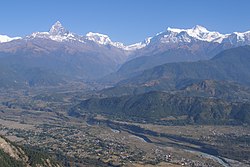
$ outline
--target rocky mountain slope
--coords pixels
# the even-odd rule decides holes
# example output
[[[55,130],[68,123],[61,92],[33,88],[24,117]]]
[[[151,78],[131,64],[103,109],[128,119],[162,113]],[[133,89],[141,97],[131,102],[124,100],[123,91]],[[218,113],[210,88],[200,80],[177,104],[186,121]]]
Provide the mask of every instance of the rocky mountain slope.
[[[164,87],[169,90],[173,90],[177,88],[186,83],[191,83],[196,81],[208,79],[211,80],[232,81],[247,85],[250,85],[250,70],[249,66],[250,62],[250,46],[245,46],[227,50],[220,53],[210,60],[194,62],[172,63],[161,65],[148,70],[144,71],[138,75],[130,78],[119,83],[118,85],[143,86],[153,87],[152,86]]]
[[[14,167],[12,166],[19,167],[58,167],[62,166],[60,164],[55,162],[48,156],[42,153],[34,151],[27,149],[22,148],[19,146],[11,142],[7,139],[3,137],[0,137],[0,166],[3,167]]]

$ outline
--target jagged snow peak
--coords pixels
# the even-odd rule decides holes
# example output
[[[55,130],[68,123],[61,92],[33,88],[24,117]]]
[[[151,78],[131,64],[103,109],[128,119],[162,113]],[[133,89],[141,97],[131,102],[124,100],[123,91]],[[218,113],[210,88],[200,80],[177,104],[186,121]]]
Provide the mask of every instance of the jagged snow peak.
[[[157,43],[167,44],[180,43],[189,43],[193,41],[201,41],[221,43],[229,43],[236,46],[241,45],[250,44],[250,31],[244,32],[243,33],[235,32],[231,34],[221,34],[218,32],[212,31],[208,31],[205,27],[197,25],[192,28],[188,29],[170,28],[170,27],[165,31],[159,33],[152,37],[148,38],[141,42],[130,45],[125,45],[120,42],[114,42],[110,39],[108,35],[97,33],[90,32],[85,35],[87,36],[81,36],[71,32],[64,28],[58,20],[50,29],[48,32],[35,32],[30,35],[23,38],[27,40],[29,39],[40,38],[53,40],[58,42],[71,41],[75,41],[83,43],[90,41],[92,41],[100,45],[109,45],[128,51],[132,51],[136,50],[141,49],[149,45]],[[20,39],[20,37],[11,38],[5,35],[0,35],[0,43],[7,42],[18,39]]]
[[[125,50],[131,51],[144,48],[145,47],[156,42],[165,43],[163,44],[172,43],[189,43],[195,40],[196,41],[202,41],[218,43],[229,43],[236,46],[248,44],[250,44],[250,31],[244,32],[243,33],[235,32],[231,34],[222,34],[218,32],[214,31],[210,31],[205,28],[205,27],[198,25],[197,25],[192,28],[188,29],[184,29],[172,28],[168,27],[166,31],[158,33],[154,36],[145,39],[144,41],[130,45],[126,46],[121,43],[117,42],[118,43],[122,45],[116,46],[113,42],[113,46],[115,46],[121,48]]]
[[[190,29],[180,29],[167,27],[167,32],[171,34],[172,33],[176,33],[175,36],[175,37],[180,35],[181,33],[186,35],[186,38],[193,37],[191,38],[197,39],[202,41],[213,42],[217,42],[221,43],[222,41],[225,37],[225,35],[218,33],[220,32],[208,31],[205,27],[198,25],[197,25]],[[192,41],[189,39],[185,40],[188,41]]]
[[[129,51],[139,49],[145,46],[146,45],[142,43],[142,42],[130,45],[127,46],[120,42],[113,42],[107,35],[98,33],[96,33],[90,32],[86,34],[86,38],[89,40],[94,41],[94,42],[99,44],[102,45],[111,45],[115,47]]]
[[[104,45],[110,44],[112,43],[111,39],[107,36],[108,35],[97,33],[90,32],[86,34],[86,38],[89,40],[93,41],[99,44]]]
[[[246,31],[248,32],[242,32],[244,33],[239,32],[235,32],[231,34],[227,34],[225,39],[221,42],[228,42],[232,44],[237,46],[242,45],[247,45],[245,44],[249,45],[250,43],[250,31]]]
[[[50,35],[65,35],[69,34],[69,31],[65,29],[59,21],[57,21],[51,28],[49,32]]]
[[[124,49],[128,50],[132,50],[130,51],[141,49],[147,46],[151,41],[152,37],[148,37],[150,38],[146,38],[143,42],[136,43],[131,45],[126,46],[126,48]]]
[[[21,37],[14,37],[12,38],[6,35],[0,35],[0,43],[9,42],[14,40],[21,39]]]
[[[56,34],[56,35],[51,34],[48,32],[36,32],[34,33],[33,33],[29,36],[27,36],[28,39],[41,38],[46,39],[50,39],[58,42],[69,41],[76,41],[84,43],[84,42],[83,38],[75,34],[71,33],[60,35]]]
[[[127,47],[123,45],[125,44],[118,42],[112,42],[108,35],[98,33],[90,32],[86,34],[86,39],[93,41],[98,44],[103,45],[110,45],[114,46],[118,48],[124,49]]]
[[[50,39],[58,42],[69,41],[76,41],[84,43],[83,37],[80,36],[70,32],[62,26],[62,24],[58,21],[50,28],[49,32],[37,32],[33,33],[29,36],[27,36],[28,39],[41,38],[46,39]]]

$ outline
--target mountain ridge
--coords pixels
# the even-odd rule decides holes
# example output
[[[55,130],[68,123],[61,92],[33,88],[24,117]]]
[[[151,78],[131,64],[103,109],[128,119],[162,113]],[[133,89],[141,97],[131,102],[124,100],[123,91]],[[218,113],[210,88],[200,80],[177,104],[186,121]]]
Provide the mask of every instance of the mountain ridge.
[[[48,32],[36,32],[23,38],[6,42],[0,43],[0,57],[3,70],[0,75],[3,79],[2,83],[13,82],[9,85],[20,83],[27,85],[26,83],[31,83],[31,85],[40,85],[39,82],[43,85],[47,85],[47,83],[63,83],[74,80],[93,80],[100,79],[113,73],[115,80],[111,78],[107,77],[111,83],[118,82],[126,78],[157,66],[168,63],[183,62],[192,62],[202,60],[207,60],[211,58],[221,51],[246,44],[250,38],[250,32],[243,35],[239,33],[235,33],[233,39],[229,38],[226,43],[210,42],[203,40],[207,37],[217,39],[221,34],[209,31],[205,28],[201,26],[196,26],[191,29],[176,29],[170,28],[166,31],[158,34],[154,37],[151,37],[138,44],[127,46],[121,43],[112,41],[107,35],[91,32],[84,36],[78,35],[69,31],[58,21],[52,26]],[[237,40],[235,45],[229,42]],[[240,40],[238,42],[238,36],[241,36]],[[241,39],[247,40],[244,43]],[[56,79],[52,79],[53,74]],[[7,74],[10,74],[9,79]],[[39,79],[39,76],[44,79]],[[52,78],[45,78],[49,76]]]
[[[74,33],[72,33],[63,27],[60,21],[58,21],[52,25],[51,29],[47,32],[37,32],[22,38],[18,37],[11,38],[5,35],[0,36],[0,43],[12,41],[12,40],[23,39],[29,37],[40,37],[44,35],[63,36],[68,38],[56,39],[58,38],[51,38],[52,40],[56,40],[60,41],[70,39],[77,39],[82,42],[87,39],[87,40],[91,40],[99,44],[104,45],[111,45],[124,50],[131,51],[141,49],[153,43],[157,39],[163,43],[176,43],[181,42],[188,43],[193,40],[197,40],[210,42],[223,43],[229,43],[235,45],[241,45],[250,43],[250,31],[242,32],[235,32],[228,34],[222,34],[218,32],[214,31],[208,31],[205,27],[198,25],[194,26],[193,28],[185,29],[174,28],[168,27],[166,31],[160,32],[153,36],[146,38],[140,42],[135,43],[130,45],[126,45],[121,42],[113,42],[108,35],[106,35],[99,33],[90,32],[85,35],[77,35]],[[60,29],[61,31],[59,34],[57,29]],[[103,38],[106,38],[104,43]]]
[[[250,117],[248,110],[250,106],[249,101],[248,103],[238,102],[228,102],[222,99],[211,98],[201,97],[192,97],[184,96],[181,94],[174,94],[163,92],[155,91],[136,95],[130,95],[117,97],[97,98],[92,98],[82,101],[78,104],[76,106],[72,107],[70,111],[76,111],[81,113],[90,112],[97,114],[102,114],[109,117],[119,119],[131,120],[141,122],[152,122],[157,124],[166,123],[172,125],[199,124],[215,124],[219,125],[228,124],[240,124],[249,123]]]
[[[150,69],[144,71],[136,76],[121,81],[118,85],[124,85],[128,84],[132,85],[136,84],[137,85],[147,85],[154,81],[159,84],[160,83],[165,83],[171,84],[173,89],[179,81],[188,79],[195,80],[206,80],[204,79],[221,80],[234,81],[242,84],[249,85],[250,83],[250,74],[249,76],[250,70],[249,66],[250,58],[249,54],[250,52],[250,46],[243,46],[235,48],[229,49],[222,52],[210,60],[206,60],[194,62],[167,63],[167,64],[156,66]]]

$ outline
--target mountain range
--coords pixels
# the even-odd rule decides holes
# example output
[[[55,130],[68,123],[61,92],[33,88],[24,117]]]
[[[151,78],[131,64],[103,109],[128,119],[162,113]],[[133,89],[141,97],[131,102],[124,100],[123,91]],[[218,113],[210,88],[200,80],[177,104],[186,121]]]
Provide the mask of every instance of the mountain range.
[[[95,91],[91,99],[80,100],[70,106],[69,115],[75,112],[79,115],[85,112],[96,113],[120,119],[147,121],[182,124],[189,123],[214,124],[249,124],[250,117],[249,113],[250,81],[250,31],[242,33],[222,34],[218,32],[212,32],[201,26],[196,26],[190,29],[167,28],[167,30],[136,44],[126,45],[120,42],[113,42],[107,35],[90,32],[84,36],[73,33],[64,28],[60,22],[56,22],[48,32],[35,32],[28,36],[12,38],[0,35],[0,88],[18,88],[62,85],[74,82],[83,82],[90,85],[94,83],[102,88],[109,86],[109,88]]]
[[[138,43],[130,45],[125,45],[120,42],[114,42],[106,35],[98,33],[89,32],[85,36],[76,34],[67,30],[58,20],[47,32],[35,32],[28,36],[11,38],[5,35],[0,36],[0,66],[1,70],[0,75],[0,87],[23,86],[35,86],[58,85],[73,81],[80,80],[86,81],[98,79],[102,79],[102,81],[115,83],[139,74],[154,67],[168,63],[185,62],[192,62],[202,60],[208,60],[224,50],[240,46],[247,45],[250,43],[250,31],[242,33],[235,32],[231,34],[221,34],[218,32],[212,32],[201,26],[196,26],[190,29],[167,28],[166,31],[157,34]]]
[[[115,47],[120,48],[124,50],[136,50],[140,49],[157,44],[162,44],[169,45],[169,47],[177,47],[172,45],[178,43],[181,45],[189,43],[192,43],[196,41],[203,41],[207,42],[225,44],[229,45],[238,46],[249,44],[250,40],[250,31],[244,32],[235,32],[231,34],[222,34],[218,32],[213,31],[209,31],[204,27],[197,25],[190,29],[167,28],[166,31],[158,33],[154,36],[147,38],[141,42],[130,45],[125,45],[121,42],[114,42],[110,39],[108,35],[100,34],[102,33],[97,33],[89,32],[84,36],[78,35],[69,31],[63,27],[61,23],[58,20],[51,28],[48,32],[36,32],[24,37],[9,37],[6,35],[0,35],[0,43],[9,42],[15,40],[41,38],[50,39],[58,42],[67,41],[76,41],[84,43],[88,40],[93,41],[98,44],[103,45],[111,45]]]
[[[208,60],[201,60],[193,62],[182,62],[168,63],[138,72],[133,75],[128,75],[114,86],[110,88],[104,89],[99,92],[100,97],[84,100],[73,108],[74,111],[88,112],[92,112],[101,114],[118,119],[122,119],[144,122],[150,122],[164,124],[231,124],[249,124],[250,116],[249,118],[250,78],[250,46],[247,45],[225,50]]]
[[[210,60],[206,60],[194,62],[189,62],[169,63],[162,65],[157,66],[153,68],[146,70],[139,74],[133,77],[128,77],[128,79],[121,82],[117,85],[125,85],[123,84],[135,85],[154,86],[164,84],[168,83],[169,89],[173,89],[177,87],[181,82],[193,81],[208,79],[217,80],[232,81],[240,83],[246,85],[250,85],[250,50],[250,46],[244,46],[230,49],[223,51],[211,59]]]

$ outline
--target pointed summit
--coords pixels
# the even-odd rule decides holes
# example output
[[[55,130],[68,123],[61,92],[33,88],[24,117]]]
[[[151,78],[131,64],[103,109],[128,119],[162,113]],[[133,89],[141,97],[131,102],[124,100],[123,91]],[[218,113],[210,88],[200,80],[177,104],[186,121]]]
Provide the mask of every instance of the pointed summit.
[[[205,27],[198,25],[194,26],[193,28],[189,29],[181,29],[168,27],[167,30],[167,31],[180,33],[181,32],[183,31],[188,32],[193,32],[198,33],[202,32],[206,33],[209,32]]]
[[[196,32],[209,32],[205,27],[198,25],[195,26],[191,29]]]
[[[49,32],[49,34],[54,35],[64,35],[69,33],[69,31],[65,29],[59,21],[57,21],[51,28]]]

